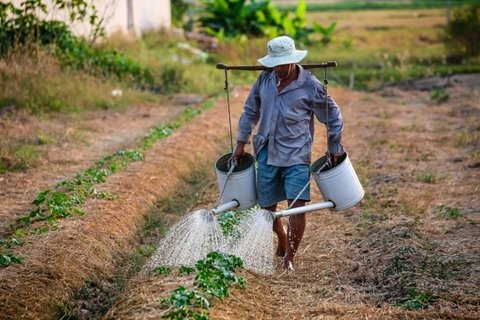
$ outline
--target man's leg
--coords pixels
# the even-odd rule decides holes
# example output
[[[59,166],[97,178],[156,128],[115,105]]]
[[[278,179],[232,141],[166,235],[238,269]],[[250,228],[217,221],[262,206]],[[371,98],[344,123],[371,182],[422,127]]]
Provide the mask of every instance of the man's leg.
[[[287,234],[284,227],[282,222],[281,219],[275,219],[273,222],[273,230],[276,234],[278,239],[278,243],[276,253],[277,256],[283,257],[286,253],[286,251],[288,240]],[[264,209],[274,212],[276,211],[277,206],[276,204],[271,206],[263,208]]]
[[[297,251],[303,236],[306,224],[306,219],[305,214],[297,214],[289,217],[288,234],[288,244],[286,254],[284,258],[284,267],[288,268],[290,263],[293,263],[294,257]],[[305,201],[297,200],[294,204],[292,208],[300,207],[305,205]],[[288,200],[289,206],[293,200]]]

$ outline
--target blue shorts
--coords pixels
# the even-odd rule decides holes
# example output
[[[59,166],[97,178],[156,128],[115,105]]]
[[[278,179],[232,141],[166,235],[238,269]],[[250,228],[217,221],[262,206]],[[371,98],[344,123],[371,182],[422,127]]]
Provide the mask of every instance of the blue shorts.
[[[297,200],[310,201],[310,166],[306,164],[299,164],[287,167],[278,167],[267,164],[267,159],[268,151],[266,146],[259,153],[257,157],[257,194],[260,207],[268,207],[276,204],[281,201],[287,200],[294,200],[305,186],[308,185]]]

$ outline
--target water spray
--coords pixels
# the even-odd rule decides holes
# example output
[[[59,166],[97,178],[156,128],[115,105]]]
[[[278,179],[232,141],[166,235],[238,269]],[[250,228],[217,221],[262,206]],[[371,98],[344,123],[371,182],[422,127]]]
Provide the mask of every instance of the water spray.
[[[232,210],[243,210],[253,208],[257,203],[255,168],[255,158],[247,152],[239,163],[232,161],[233,144],[227,70],[265,70],[269,68],[261,66],[228,66],[224,64],[217,64],[217,69],[225,69],[225,90],[227,94],[228,113],[229,119],[231,152],[224,155],[218,159],[215,165],[218,184],[220,188],[220,196],[214,208],[197,210],[184,216],[178,223],[173,226],[165,238],[161,240],[158,248],[147,265],[147,269],[151,269],[157,265],[177,266],[182,265],[192,265],[199,259],[203,258],[209,251],[226,250],[241,257],[246,267],[264,273],[273,273],[273,251],[272,224],[275,219],[326,209],[343,210],[350,208],[363,198],[364,192],[346,153],[340,164],[334,167],[330,166],[330,157],[328,153],[313,163],[311,167],[311,172],[322,194],[325,201],[304,206],[292,208],[298,197],[291,203],[289,208],[276,212],[260,209],[247,216],[238,227],[236,239],[227,239],[223,234],[217,218],[221,213]],[[305,69],[337,67],[336,61],[330,61],[325,63],[301,65]],[[325,87],[327,82],[325,74]]]

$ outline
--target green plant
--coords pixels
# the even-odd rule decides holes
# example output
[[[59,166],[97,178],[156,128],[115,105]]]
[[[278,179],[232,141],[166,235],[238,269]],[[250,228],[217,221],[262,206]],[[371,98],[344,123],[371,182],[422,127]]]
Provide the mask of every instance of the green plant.
[[[169,267],[163,266],[159,266],[155,268],[154,268],[153,272],[157,273],[157,274],[165,276],[170,274],[171,273],[171,269]]]
[[[409,299],[401,303],[400,302],[400,306],[404,307],[410,310],[415,310],[422,309],[426,307],[431,304],[434,300],[431,294],[427,292],[421,292],[419,291],[415,288],[409,288],[408,291]]]
[[[45,145],[55,143],[55,139],[49,135],[39,134],[37,136],[37,141],[39,145]]]
[[[417,181],[425,183],[432,184],[437,183],[440,179],[440,178],[437,173],[431,170],[426,170],[422,172],[419,172],[415,174]]]
[[[8,249],[14,247],[12,246],[17,246],[21,245],[21,243],[18,239],[14,238],[10,239],[12,240],[6,240],[0,239],[0,246],[1,246]]]
[[[440,104],[441,103],[448,101],[450,97],[448,93],[443,89],[435,89],[431,91],[430,96],[431,100],[435,101],[435,102]]]
[[[139,89],[157,90],[160,85],[159,81],[165,79],[158,79],[151,70],[115,51],[103,49],[92,46],[93,42],[76,37],[69,29],[68,25],[64,22],[56,20],[45,20],[39,17],[37,11],[47,15],[47,8],[42,0],[26,0],[20,4],[20,9],[10,3],[6,4],[0,4],[0,51],[0,56],[7,54],[11,49],[41,45],[50,49],[64,66],[80,70],[85,70],[90,73],[99,76],[114,76],[121,80],[133,82]],[[82,21],[88,19],[90,25],[94,31],[94,38],[104,33],[100,24],[95,7],[87,1],[83,0],[72,1],[56,0],[52,9],[68,10],[70,22]]]
[[[267,36],[271,38],[283,34],[287,34],[293,38],[301,42],[308,42],[308,36],[314,31],[306,26],[306,7],[305,0],[299,1],[294,18],[290,17],[288,12],[281,13],[271,4],[269,0],[256,2],[255,0],[248,1],[246,0],[202,0],[206,13],[202,15],[199,20],[202,27],[206,32],[220,39],[227,38],[233,38],[243,36],[252,36],[256,37]]]
[[[105,157],[95,163],[95,165],[77,174],[73,180],[67,180],[59,182],[54,189],[46,189],[38,193],[36,198],[31,202],[35,207],[30,213],[19,218],[15,222],[11,224],[14,234],[18,237],[23,237],[28,233],[25,228],[36,222],[46,221],[49,225],[32,228],[33,233],[44,233],[49,231],[51,226],[56,228],[58,219],[68,218],[73,215],[82,215],[86,213],[80,208],[88,198],[98,198],[111,200],[117,197],[107,192],[100,192],[96,190],[95,185],[105,182],[108,176],[127,166],[131,162],[144,160],[143,154],[137,150],[120,150],[111,155]],[[214,103],[210,100],[203,103],[198,109],[188,108],[173,123],[157,128],[148,134],[138,148],[143,152],[149,150],[157,140],[163,138],[200,113],[204,110],[212,107]],[[146,246],[140,254],[145,256],[150,254],[154,250],[154,246]],[[15,257],[5,256],[5,261],[16,261]],[[163,130],[168,127],[167,133]]]
[[[210,252],[205,259],[200,260],[196,263],[195,267],[197,271],[197,274],[195,278],[195,283],[197,287],[201,288],[203,292],[210,296],[221,299],[229,295],[229,286],[233,284],[238,284],[242,286],[246,284],[243,278],[236,276],[233,270],[239,267],[243,267],[243,263],[240,258],[232,255],[228,255],[217,252]]]
[[[185,14],[190,8],[190,3],[184,0],[172,0],[171,3],[172,23],[175,26],[179,27],[183,27],[183,18]]]
[[[313,30],[316,32],[320,33],[322,36],[321,43],[325,46],[327,46],[333,39],[333,34],[335,31],[336,26],[336,22],[331,23],[329,26],[325,27],[321,26],[320,24],[315,21],[313,23]],[[351,40],[350,42],[350,48],[351,46]]]
[[[28,167],[37,165],[38,161],[42,154],[34,145],[28,144],[20,144],[15,147],[14,156],[16,160],[9,168],[9,170],[22,170]]]
[[[161,92],[166,93],[174,93],[178,92],[187,85],[187,82],[184,75],[185,71],[181,65],[177,64],[178,65],[167,65],[162,68],[160,72],[161,88]]]
[[[195,273],[195,268],[190,267],[186,266],[180,266],[179,269],[179,274],[184,274],[189,275],[193,273],[194,271]]]
[[[445,46],[451,57],[475,57],[480,55],[480,5],[478,4],[472,4],[466,7],[460,8],[454,10],[453,17],[449,22],[445,28]]]
[[[396,255],[392,257],[382,273],[387,276],[392,276],[408,271],[412,271],[414,268],[411,261],[412,259],[411,257],[416,255],[415,249],[413,247],[409,247],[405,246],[406,247],[400,247],[397,251]]]
[[[181,286],[173,290],[172,295],[168,298],[161,299],[160,302],[163,304],[167,304],[174,308],[173,310],[167,311],[165,315],[162,316],[162,318],[179,320],[184,319],[194,319],[199,320],[208,319],[205,309],[209,309],[210,305],[209,301],[200,293],[194,290],[191,291],[182,286]]]
[[[139,161],[143,159],[143,155],[135,150],[121,150],[112,155],[105,157],[97,162],[94,166],[83,171],[77,174],[73,180],[66,180],[57,184],[54,189],[46,189],[38,193],[37,198],[31,202],[36,207],[29,214],[21,217],[12,225],[14,229],[27,226],[37,221],[46,221],[51,225],[55,225],[58,219],[67,218],[73,215],[82,215],[86,213],[79,207],[89,198],[114,199],[117,197],[107,192],[100,192],[95,189],[95,185],[106,181],[107,177],[124,167],[133,161]],[[41,227],[44,229],[36,229],[41,232],[46,232],[45,227]]]
[[[463,216],[463,214],[459,208],[441,205],[437,207],[437,211],[441,217],[443,217],[447,219],[458,219],[458,218]]]
[[[235,229],[235,226],[237,226],[239,221],[246,215],[250,212],[251,212],[258,209],[258,207],[255,207],[255,208],[247,210],[233,211],[228,211],[222,214],[218,219],[218,221],[222,230],[223,234],[226,236],[232,235]]]
[[[48,10],[55,11],[60,11],[66,13],[70,23],[88,21],[93,30],[92,37],[93,39],[104,32],[96,8],[90,1],[84,0],[69,1],[67,0],[57,0],[53,1],[48,5],[42,0],[25,0],[20,2],[18,7],[12,3],[14,2],[0,3],[0,55],[4,55],[11,49],[15,47],[33,44],[49,44],[57,42],[60,43],[71,36],[65,23],[55,20],[49,21],[39,18],[43,15],[48,16]]]
[[[4,252],[0,253],[0,267],[4,267],[8,266],[12,264],[19,264],[23,262],[23,257],[18,256],[8,253],[2,253]]]
[[[169,298],[160,299],[160,303],[170,306],[162,318],[173,319],[208,319],[207,310],[211,305],[209,299],[213,298],[222,299],[229,295],[229,286],[236,284],[242,286],[246,285],[245,280],[234,273],[235,268],[243,267],[243,263],[241,259],[235,256],[216,252],[211,252],[203,259],[196,262],[195,268],[181,267],[182,272],[190,273],[195,271],[196,275],[194,281],[194,286],[202,291],[192,290],[188,290],[182,286],[177,287]]]

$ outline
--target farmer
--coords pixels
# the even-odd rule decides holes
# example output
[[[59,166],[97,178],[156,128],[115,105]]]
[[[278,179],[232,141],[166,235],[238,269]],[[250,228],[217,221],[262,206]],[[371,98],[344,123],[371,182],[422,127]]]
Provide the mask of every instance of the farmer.
[[[257,61],[268,69],[261,73],[253,86],[245,103],[244,110],[239,121],[237,144],[232,157],[240,161],[244,154],[244,147],[248,142],[254,128],[258,125],[256,133],[252,138],[254,153],[258,164],[257,179],[257,189],[259,205],[264,209],[276,211],[279,201],[287,200],[289,207],[310,180],[310,168],[314,126],[313,114],[321,122],[328,125],[328,148],[332,165],[338,164],[344,156],[344,150],[341,141],[343,122],[340,109],[332,98],[326,95],[325,89],[317,78],[298,64],[307,55],[307,51],[296,50],[294,42],[289,36],[279,36],[268,42],[268,54]],[[283,257],[282,264],[285,269],[293,271],[293,261],[304,233],[306,222],[305,213],[289,217],[287,233],[280,218],[273,222],[273,229],[278,238],[277,256]],[[310,199],[310,189],[308,185],[291,207],[304,206]],[[328,113],[325,107],[328,102]]]

